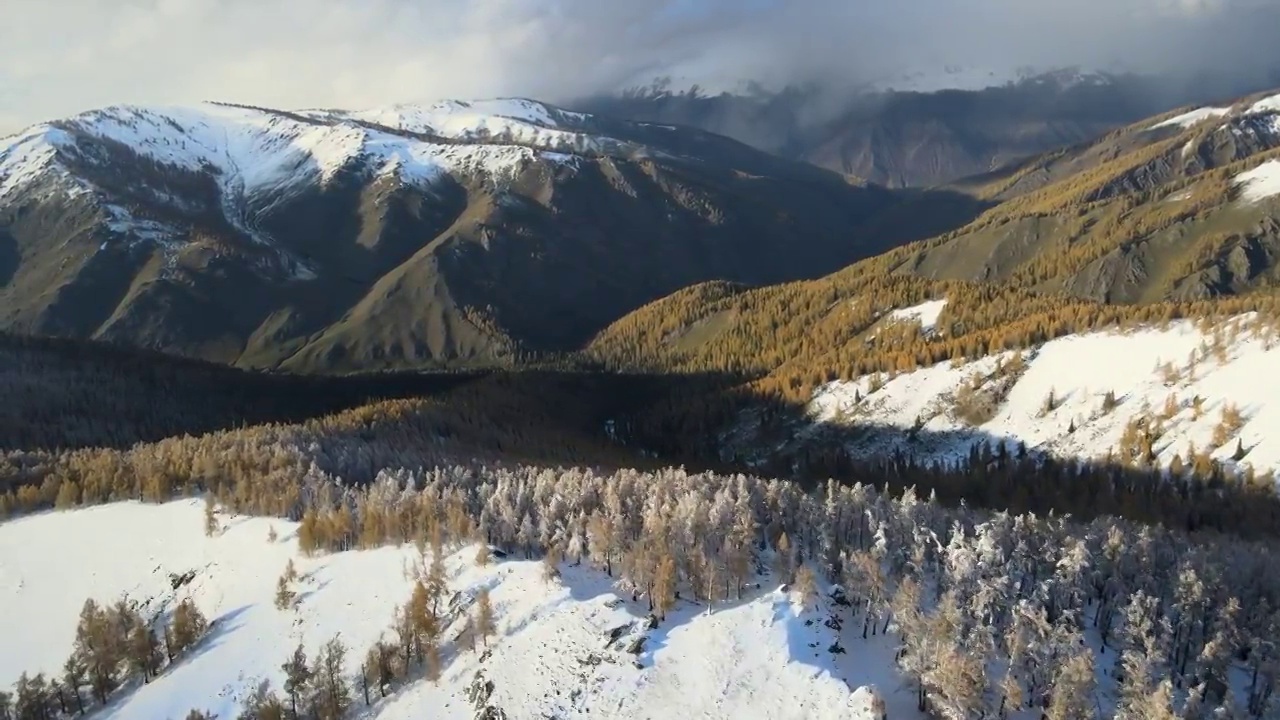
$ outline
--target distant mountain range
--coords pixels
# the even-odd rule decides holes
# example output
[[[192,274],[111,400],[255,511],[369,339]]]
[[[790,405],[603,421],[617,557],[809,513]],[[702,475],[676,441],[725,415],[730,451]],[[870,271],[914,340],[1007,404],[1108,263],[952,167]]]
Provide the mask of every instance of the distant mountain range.
[[[732,92],[710,91],[698,86],[680,86],[666,78],[618,93],[583,99],[573,106],[596,113],[638,120],[694,126],[737,139],[763,150],[892,187],[941,185],[1067,145],[1091,140],[1114,129],[1185,104],[1220,101],[1280,84],[1280,74],[1269,83],[1220,77],[1175,78],[1073,69],[1010,72],[968,67],[944,67],[934,71],[917,70],[840,90],[812,85],[774,91],[744,83]]]
[[[776,157],[704,131],[592,117],[522,99],[350,112],[334,110],[286,111],[216,104],[192,108],[114,107],[40,125],[0,142],[0,330],[102,339],[242,365],[332,370],[515,358],[522,353],[571,349],[626,312],[695,282],[722,279],[758,284],[817,276],[910,239],[927,236],[976,214],[977,202],[948,195],[939,211],[871,234],[857,230],[906,201],[921,203],[921,195],[860,186],[836,174]]]

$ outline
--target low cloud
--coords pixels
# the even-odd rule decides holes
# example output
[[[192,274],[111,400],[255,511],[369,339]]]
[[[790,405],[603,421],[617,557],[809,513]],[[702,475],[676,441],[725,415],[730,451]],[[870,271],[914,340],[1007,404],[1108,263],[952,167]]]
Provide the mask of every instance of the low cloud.
[[[750,78],[771,88],[794,83],[854,84],[947,65],[974,66],[1000,71],[1026,66],[1045,69],[1074,65],[1091,68],[1265,76],[1280,63],[1273,30],[1280,25],[1280,0],[537,0],[7,0],[0,5],[0,131],[102,105],[127,102],[184,103],[215,99],[282,107],[355,107],[438,99],[516,95],[562,100],[647,82],[661,75],[718,88]]]

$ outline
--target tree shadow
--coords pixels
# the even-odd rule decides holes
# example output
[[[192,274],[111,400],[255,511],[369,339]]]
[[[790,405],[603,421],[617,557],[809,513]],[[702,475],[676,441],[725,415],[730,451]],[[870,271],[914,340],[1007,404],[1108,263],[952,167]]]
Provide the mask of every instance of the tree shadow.
[[[703,395],[688,399],[675,409],[665,407],[662,422],[626,420],[616,424],[627,433],[620,441],[652,452],[670,463],[681,461],[689,468],[789,479],[813,487],[831,480],[847,484],[862,483],[897,496],[911,487],[920,495],[950,506],[963,504],[997,511],[1067,514],[1084,521],[1110,516],[1190,531],[1209,531],[1248,537],[1280,537],[1280,498],[1267,483],[1248,483],[1235,461],[1214,461],[1200,474],[1174,478],[1150,458],[1110,458],[1061,457],[979,426],[938,429],[921,422],[906,428],[854,416],[847,421],[817,421],[806,404],[743,390],[745,386],[707,385]],[[630,408],[644,418],[653,406]],[[700,432],[671,431],[702,427]]]

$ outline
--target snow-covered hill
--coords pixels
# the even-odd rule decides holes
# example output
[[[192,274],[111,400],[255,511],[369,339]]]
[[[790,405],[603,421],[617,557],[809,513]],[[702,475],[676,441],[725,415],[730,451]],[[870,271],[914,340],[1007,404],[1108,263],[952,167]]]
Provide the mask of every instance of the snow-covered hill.
[[[850,423],[893,430],[855,440],[853,448],[865,454],[886,451],[886,442],[920,458],[963,458],[976,441],[1025,443],[1029,449],[1059,457],[1093,460],[1134,455],[1148,442],[1158,464],[1168,467],[1176,457],[1189,468],[1195,454],[1205,453],[1229,467],[1251,468],[1259,474],[1280,469],[1280,378],[1274,371],[1280,360],[1275,334],[1247,314],[1208,330],[1190,321],[1171,322],[1167,327],[1090,333],[1060,338],[1020,353],[1011,352],[960,364],[945,363],[894,376],[869,376],[825,384],[815,393],[809,409],[817,427]],[[885,321],[937,323],[940,300],[898,311]],[[919,429],[912,440],[904,430]]]
[[[487,704],[502,710],[507,718],[578,717],[657,718],[872,718],[870,685],[879,689],[894,720],[917,718],[913,690],[903,687],[892,668],[892,651],[884,635],[866,642],[850,623],[842,634],[823,623],[837,608],[801,611],[788,594],[768,588],[768,579],[744,601],[711,609],[683,601],[655,630],[645,628],[646,606],[613,588],[609,577],[586,566],[561,565],[559,579],[546,580],[540,561],[507,560],[476,566],[476,547],[459,548],[446,560],[448,584],[464,610],[482,588],[490,590],[497,621],[489,652],[462,651],[451,642],[442,647],[443,674],[437,683],[419,679],[397,689],[361,718],[473,718],[478,712],[466,693],[476,684],[493,683]],[[23,671],[58,673],[72,648],[77,615],[86,597],[109,603],[123,595],[141,604],[144,616],[159,613],[190,596],[214,625],[204,642],[149,684],[126,687],[100,716],[115,719],[184,717],[192,707],[235,718],[241,697],[266,678],[278,692],[284,679],[280,666],[299,640],[310,654],[336,633],[348,647],[347,670],[354,676],[368,647],[388,631],[396,606],[407,601],[411,585],[404,568],[420,558],[415,547],[387,548],[306,558],[298,554],[295,523],[259,518],[221,517],[222,532],[206,538],[200,501],[180,501],[157,506],[126,503],[28,517],[0,525],[0,613],[9,618],[0,655],[0,687],[8,688]],[[297,609],[279,610],[274,605],[275,583],[291,557],[302,576]],[[842,655],[827,651],[836,639],[848,651]],[[195,574],[175,590],[171,577]],[[359,713],[365,712],[358,684],[354,685]]]

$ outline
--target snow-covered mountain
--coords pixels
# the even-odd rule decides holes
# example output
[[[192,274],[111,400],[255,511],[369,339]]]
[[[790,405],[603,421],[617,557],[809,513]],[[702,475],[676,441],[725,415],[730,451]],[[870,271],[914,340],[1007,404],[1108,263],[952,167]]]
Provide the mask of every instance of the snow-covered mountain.
[[[976,443],[1003,444],[1011,451],[1023,443],[1029,451],[1067,460],[1191,469],[1200,455],[1234,472],[1262,475],[1280,471],[1280,381],[1271,370],[1280,359],[1275,330],[1248,314],[1212,327],[1190,321],[1174,321],[1167,326],[1074,335],[1053,340],[1026,351],[1010,352],[958,364],[946,363],[892,376],[878,375],[828,383],[817,390],[809,407],[814,424],[809,433],[855,424],[872,430],[848,445],[860,457],[900,451],[929,462],[964,460]],[[945,310],[945,298],[889,314],[883,322],[917,323],[928,333]]]
[[[194,107],[112,107],[38,125],[0,142],[0,329],[110,339],[223,361],[324,366],[509,356],[519,347],[564,349],[654,296],[712,277],[767,283],[825,273],[881,249],[846,243],[851,228],[894,201],[889,194],[695,130],[593,117],[521,98],[362,110],[280,110],[210,103]]]
[[[23,192],[45,199],[105,191],[82,170],[87,166],[106,171],[119,160],[111,151],[121,147],[166,170],[211,176],[230,220],[253,239],[266,240],[255,228],[251,216],[262,208],[240,208],[275,203],[312,185],[327,185],[339,172],[356,173],[371,181],[383,178],[425,189],[452,176],[473,174],[492,182],[514,179],[525,166],[537,160],[570,165],[574,156],[620,149],[621,143],[582,131],[586,116],[526,100],[496,100],[473,103],[447,102],[425,107],[403,106],[351,112],[317,110],[289,112],[211,103],[196,107],[111,107],[36,126],[0,142],[0,202],[21,202]],[[181,227],[136,216],[124,202],[105,206],[113,218],[110,227],[127,239],[160,239],[181,234]],[[153,200],[182,201],[156,192]]]
[[[713,608],[682,601],[657,628],[648,628],[645,601],[634,602],[600,571],[563,563],[559,578],[546,579],[540,561],[495,560],[485,567],[475,565],[476,546],[451,553],[446,563],[452,608],[466,615],[482,588],[490,592],[496,623],[486,649],[466,650],[456,641],[444,645],[440,680],[410,680],[358,716],[393,720],[413,718],[668,718],[678,715],[718,718],[758,717],[881,720],[872,710],[878,695],[894,720],[916,720],[915,697],[896,674],[888,635],[863,641],[852,622],[840,632],[822,622],[839,608],[802,610],[764,575],[746,600]],[[310,656],[336,633],[349,649],[344,672],[358,676],[366,647],[390,633],[395,608],[408,600],[412,584],[404,569],[420,559],[413,545],[308,557],[298,553],[297,524],[275,519],[221,516],[222,531],[207,538],[200,501],[180,501],[157,506],[125,503],[13,520],[0,525],[0,613],[24,620],[7,626],[0,661],[0,688],[9,688],[22,672],[59,674],[73,645],[77,616],[86,597],[109,603],[124,596],[147,617],[164,613],[182,598],[191,598],[212,623],[211,637],[149,684],[127,687],[97,717],[122,720],[182,718],[194,707],[227,719],[237,716],[243,698],[266,679],[278,693],[285,682],[281,666],[299,641]],[[300,573],[296,608],[275,608],[276,581],[291,559]],[[462,624],[456,615],[445,637],[454,638]],[[828,648],[838,640],[850,651],[833,655]],[[357,705],[364,708],[359,685],[353,681]]]

